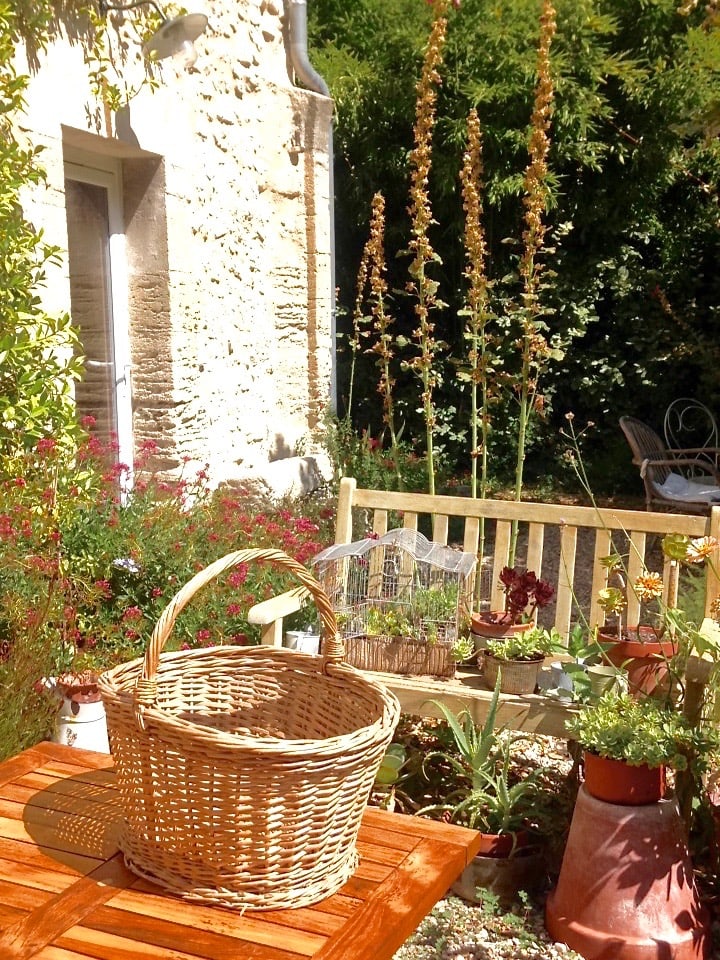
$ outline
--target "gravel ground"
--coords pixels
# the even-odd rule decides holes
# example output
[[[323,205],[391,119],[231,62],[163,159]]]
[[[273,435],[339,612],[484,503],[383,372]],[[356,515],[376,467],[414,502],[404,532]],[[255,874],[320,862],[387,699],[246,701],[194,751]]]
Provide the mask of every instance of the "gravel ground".
[[[544,928],[542,907],[536,905],[515,916],[490,915],[480,907],[469,904],[457,897],[451,896],[438,902],[417,930],[395,954],[394,960],[556,960],[575,960],[581,956],[563,944],[553,943]]]

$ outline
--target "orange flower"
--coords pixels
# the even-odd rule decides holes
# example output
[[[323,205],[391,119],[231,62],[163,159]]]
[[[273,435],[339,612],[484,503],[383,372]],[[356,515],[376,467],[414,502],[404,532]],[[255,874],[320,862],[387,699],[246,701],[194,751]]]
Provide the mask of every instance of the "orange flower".
[[[718,547],[718,540],[712,536],[705,536],[690,540],[686,552],[686,562],[691,563],[701,563]]]
[[[634,590],[638,598],[642,602],[647,602],[651,600],[662,596],[663,588],[663,583],[660,574],[653,572],[647,572],[635,579]]]

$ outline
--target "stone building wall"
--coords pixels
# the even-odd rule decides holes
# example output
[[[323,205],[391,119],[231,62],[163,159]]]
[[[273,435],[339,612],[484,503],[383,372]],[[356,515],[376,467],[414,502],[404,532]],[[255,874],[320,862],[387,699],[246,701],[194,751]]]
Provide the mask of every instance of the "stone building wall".
[[[92,95],[80,30],[67,21],[32,75],[23,127],[31,143],[42,145],[48,184],[28,192],[24,202],[28,217],[45,231],[46,239],[64,249],[68,244],[63,164],[111,157],[121,172],[127,267],[127,303],[132,371],[132,416],[135,447],[149,439],[159,444],[161,468],[174,469],[184,460],[209,465],[215,481],[261,470],[268,462],[295,454],[298,441],[311,451],[329,396],[332,364],[330,230],[328,155],[332,103],[325,97],[294,87],[288,55],[287,27],[281,0],[209,0],[204,7],[210,27],[197,43],[199,58],[192,71],[179,71],[172,61],[162,61],[158,91],[144,90],[124,109],[113,115]],[[50,274],[43,296],[50,310],[70,310],[70,281],[67,260]],[[136,84],[145,69],[138,50],[127,47],[122,80]]]

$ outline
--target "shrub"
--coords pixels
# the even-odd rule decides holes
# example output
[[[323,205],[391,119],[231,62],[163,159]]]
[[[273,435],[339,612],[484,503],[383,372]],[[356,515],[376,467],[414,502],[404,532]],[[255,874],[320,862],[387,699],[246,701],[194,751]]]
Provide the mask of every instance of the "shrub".
[[[120,483],[126,468],[112,462],[113,453],[90,436],[69,466],[59,445],[44,438],[32,450],[0,461],[0,689],[4,690],[0,732],[6,728],[22,730],[21,718],[34,717],[31,728],[3,741],[3,752],[10,755],[48,731],[49,706],[32,688],[36,681],[65,672],[89,669],[99,671],[143,654],[158,616],[179,589],[210,562],[234,550],[255,547],[278,547],[304,564],[332,539],[330,524],[334,512],[321,501],[307,500],[300,504],[261,504],[243,491],[210,491],[205,470],[171,481],[148,469],[154,446],[145,444],[133,491],[121,502]],[[179,618],[169,645],[174,648],[233,642],[258,642],[258,628],[247,623],[247,610],[252,604],[297,584],[279,569],[258,565],[236,568],[200,592]]]

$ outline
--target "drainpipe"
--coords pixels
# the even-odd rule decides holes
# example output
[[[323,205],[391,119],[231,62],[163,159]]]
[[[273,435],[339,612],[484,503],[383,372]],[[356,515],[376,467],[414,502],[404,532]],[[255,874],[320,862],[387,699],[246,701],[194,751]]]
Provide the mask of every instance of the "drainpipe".
[[[290,59],[297,78],[310,90],[329,98],[331,94],[326,82],[312,66],[308,56],[307,17],[307,0],[289,0],[289,31]],[[328,138],[330,245],[330,265],[331,341],[332,349],[331,368],[330,405],[333,412],[337,410],[336,330],[335,259],[334,190],[334,178],[333,123],[331,114]]]

